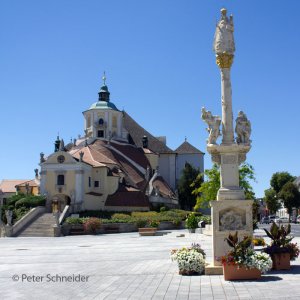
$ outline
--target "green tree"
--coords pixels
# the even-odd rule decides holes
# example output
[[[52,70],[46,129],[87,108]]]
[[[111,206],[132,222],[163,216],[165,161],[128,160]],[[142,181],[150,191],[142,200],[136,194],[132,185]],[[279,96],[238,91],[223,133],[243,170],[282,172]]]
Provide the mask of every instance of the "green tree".
[[[201,183],[200,179],[199,181],[200,176],[203,180],[203,175],[201,174],[198,175],[197,180],[192,183],[191,186],[193,188],[193,192],[192,192],[196,197],[196,204],[194,208],[196,211],[200,208],[206,208],[209,206],[209,202],[216,199],[218,190],[219,190],[220,186],[220,174],[219,167],[215,164],[214,163],[211,169],[207,169],[204,171],[204,175],[207,179],[207,180]]]
[[[196,210],[200,208],[206,208],[209,206],[209,202],[217,199],[217,193],[220,187],[220,171],[218,165],[214,164],[212,168],[204,171],[204,176],[208,179],[200,185],[197,181],[192,184],[193,190],[193,194],[197,196],[197,201],[194,209]],[[252,187],[250,183],[251,179],[253,181],[257,180],[255,179],[254,168],[250,164],[246,163],[239,167],[240,187],[245,191],[245,195],[246,199],[254,199],[255,195]]]
[[[275,214],[277,210],[281,207],[281,205],[277,198],[277,195],[274,189],[272,188],[270,188],[264,191],[264,194],[265,192],[264,200],[267,206],[267,207],[271,214]]]
[[[178,183],[178,189],[179,203],[182,209],[192,210],[196,203],[196,195],[192,193],[194,189],[190,186],[196,179],[197,181],[197,176],[200,174],[199,170],[195,168],[191,165],[188,163],[186,163],[181,176]],[[199,178],[198,180],[203,183],[203,179]]]
[[[290,173],[286,172],[277,172],[272,175],[270,182],[271,188],[265,190],[265,194],[264,199],[271,214],[275,214],[278,209],[280,209],[281,205],[280,200],[281,197],[279,195],[284,186],[288,183],[292,183],[295,179],[296,177],[292,176]],[[287,191],[285,188],[285,193],[287,193]]]
[[[291,182],[295,180],[296,178],[289,173],[287,172],[277,172],[273,174],[271,179],[270,182],[271,187],[273,188],[277,195],[278,195],[283,187],[287,182]]]
[[[295,184],[292,182],[287,182],[281,189],[278,195],[279,199],[282,199],[284,205],[287,210],[287,211],[290,216],[294,207],[299,208],[300,206],[300,193],[297,188]]]

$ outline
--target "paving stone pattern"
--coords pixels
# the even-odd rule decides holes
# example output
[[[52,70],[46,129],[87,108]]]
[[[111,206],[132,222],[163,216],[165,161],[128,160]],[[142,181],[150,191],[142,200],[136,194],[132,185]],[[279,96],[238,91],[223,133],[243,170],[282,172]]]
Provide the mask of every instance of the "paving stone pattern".
[[[159,236],[139,237],[138,233],[112,234],[93,236],[72,236],[56,238],[48,237],[40,237],[0,238],[0,299],[62,299],[180,299],[200,299],[209,300],[216,299],[300,299],[300,260],[293,262],[291,270],[287,271],[272,271],[257,281],[243,281],[227,282],[223,280],[223,276],[179,276],[176,263],[171,261],[169,255],[171,249],[189,245],[193,242],[200,243],[207,253],[207,258],[211,261],[211,237],[200,234],[190,234],[184,230],[169,232]],[[59,276],[71,276],[74,275],[90,276],[85,281],[59,282]],[[57,282],[48,282],[47,273],[54,277]],[[34,281],[27,276],[40,276],[40,282]],[[185,233],[185,237],[177,237],[180,233]],[[300,237],[294,239],[300,244]]]

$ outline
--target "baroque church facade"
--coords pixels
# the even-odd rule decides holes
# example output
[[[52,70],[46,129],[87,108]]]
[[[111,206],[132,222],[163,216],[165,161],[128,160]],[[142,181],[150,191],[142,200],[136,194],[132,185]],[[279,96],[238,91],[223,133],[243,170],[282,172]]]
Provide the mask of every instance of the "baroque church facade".
[[[125,112],[119,110],[110,100],[110,93],[105,81],[99,92],[98,101],[92,104],[89,109],[83,112],[84,120],[84,135],[66,146],[59,136],[55,142],[55,151],[46,158],[41,152],[40,163],[40,193],[47,197],[46,206],[51,212],[52,202],[57,203],[61,212],[68,205],[73,213],[85,210],[142,211],[148,210],[161,205],[173,208],[178,207],[178,198],[176,194],[176,185],[186,161],[203,172],[203,159],[204,153],[194,147],[186,141],[175,150],[170,149],[167,145],[164,137],[154,137]]]

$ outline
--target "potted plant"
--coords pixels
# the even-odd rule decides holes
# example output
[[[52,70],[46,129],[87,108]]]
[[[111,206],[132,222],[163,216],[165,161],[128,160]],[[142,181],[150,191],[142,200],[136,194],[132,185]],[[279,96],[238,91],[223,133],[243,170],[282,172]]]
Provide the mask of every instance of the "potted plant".
[[[271,240],[271,244],[267,246],[264,250],[267,253],[272,256],[273,265],[273,269],[277,270],[290,269],[290,260],[295,260],[299,255],[299,248],[296,243],[291,243],[292,237],[290,236],[291,228],[290,223],[286,226],[282,225],[278,226],[275,222],[271,224],[270,231],[264,229],[267,235]]]
[[[239,242],[238,235],[237,231],[234,235],[230,234],[226,239],[228,245],[232,248],[226,255],[221,257],[221,261],[223,266],[223,271],[224,279],[227,280],[255,279],[259,279],[262,273],[266,273],[268,271],[272,268],[272,259],[267,253],[254,251],[252,247],[252,236],[246,236]]]
[[[188,247],[184,247],[180,249],[175,249],[171,250],[171,257],[172,261],[177,261],[178,266],[179,270],[179,274],[184,275],[188,275],[201,274],[204,272],[205,266],[205,253],[204,251],[199,244],[192,244],[192,246],[187,248]]]
[[[144,227],[141,228],[141,227],[138,228],[140,236],[154,236],[156,234],[158,226],[159,226],[159,222],[155,220],[151,220],[151,219],[149,220],[144,222],[143,224],[145,224]]]
[[[198,222],[196,216],[194,212],[192,212],[192,213],[188,215],[187,219],[185,221],[186,228],[188,228],[190,233],[195,233],[196,228],[198,228]]]

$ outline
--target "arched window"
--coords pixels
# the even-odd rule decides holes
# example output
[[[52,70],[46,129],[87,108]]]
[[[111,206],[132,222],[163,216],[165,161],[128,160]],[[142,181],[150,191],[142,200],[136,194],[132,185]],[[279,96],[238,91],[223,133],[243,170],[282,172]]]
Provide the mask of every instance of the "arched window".
[[[57,178],[57,185],[64,185],[64,175],[58,175]]]
[[[100,118],[99,121],[99,125],[102,126],[103,126],[104,122],[103,118]]]

